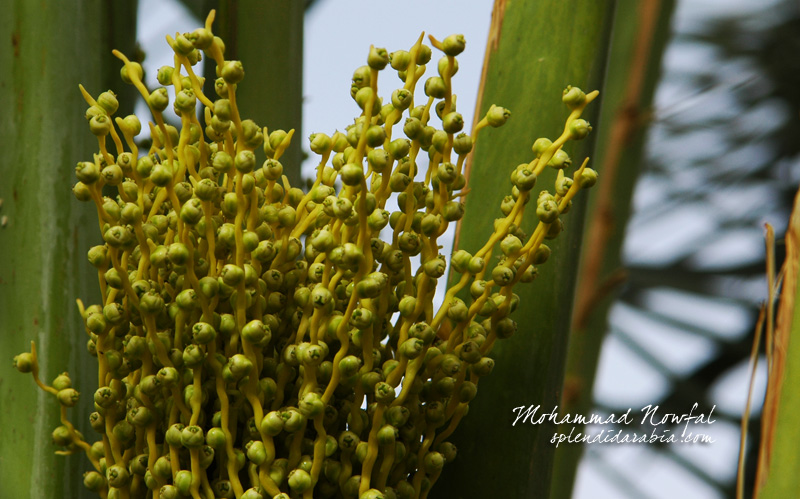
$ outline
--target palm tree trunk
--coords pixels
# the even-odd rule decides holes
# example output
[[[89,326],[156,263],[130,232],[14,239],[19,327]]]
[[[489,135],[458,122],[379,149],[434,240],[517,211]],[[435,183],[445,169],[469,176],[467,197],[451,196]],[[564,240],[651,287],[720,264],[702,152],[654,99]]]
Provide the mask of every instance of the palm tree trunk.
[[[549,442],[556,427],[545,424],[512,427],[515,406],[541,405],[545,412],[558,405],[563,378],[571,310],[583,224],[584,200],[577,201],[565,219],[566,229],[556,241],[547,241],[553,250],[553,257],[539,269],[539,278],[515,291],[520,295],[520,306],[513,316],[520,326],[515,336],[496,345],[491,355],[497,360],[494,372],[479,384],[479,395],[470,405],[470,412],[453,438],[460,454],[452,464],[448,464],[432,493],[443,498],[516,497],[534,498],[550,496],[555,446]],[[517,165],[531,160],[530,146],[537,137],[559,135],[569,111],[560,101],[562,89],[571,83],[588,91],[602,88],[613,10],[612,0],[574,0],[551,2],[499,0],[495,2],[476,117],[483,115],[492,103],[511,109],[512,117],[501,130],[489,131],[476,146],[469,182],[471,190],[456,242],[457,247],[474,252],[493,230],[493,219],[500,215],[499,203],[510,190],[509,173]],[[593,138],[569,145],[567,152],[578,162],[593,151]],[[540,176],[537,187],[552,190],[555,173],[551,169]],[[595,103],[589,106],[585,118],[595,122],[600,107]],[[526,232],[532,233],[529,216]]]
[[[560,406],[563,413],[588,415],[591,410],[593,386],[602,343],[606,333],[608,313],[616,295],[616,290],[625,278],[621,265],[621,250],[630,209],[631,199],[641,163],[653,96],[658,78],[662,54],[669,36],[671,14],[674,9],[674,0],[650,0],[643,2],[632,0],[617,0],[602,112],[600,117],[595,158],[601,176],[598,189],[590,193],[585,233],[563,392]],[[561,445],[556,452],[554,490],[554,497],[570,497],[578,464],[585,448],[580,444]],[[559,430],[568,433],[574,427],[575,434],[583,431],[582,425],[570,425]]]
[[[135,37],[136,2],[62,1],[48,0],[40,2],[10,1],[0,18],[0,89],[0,134],[3,152],[0,156],[0,325],[0,429],[0,485],[2,497],[91,497],[82,485],[82,473],[91,467],[83,455],[57,456],[49,434],[58,424],[59,404],[55,399],[37,388],[30,378],[12,370],[11,356],[30,349],[30,340],[38,341],[42,377],[48,381],[68,369],[84,399],[91,396],[96,373],[85,346],[87,337],[74,300],[79,297],[92,304],[98,301],[96,277],[85,258],[87,249],[98,242],[96,218],[91,206],[77,201],[71,193],[75,162],[89,158],[98,146],[84,119],[86,106],[77,88],[81,81],[94,96],[109,88],[125,90],[119,78],[120,63],[110,54],[113,46],[132,54]],[[71,420],[92,441],[87,408],[69,410]],[[133,100],[120,97],[121,102]]]

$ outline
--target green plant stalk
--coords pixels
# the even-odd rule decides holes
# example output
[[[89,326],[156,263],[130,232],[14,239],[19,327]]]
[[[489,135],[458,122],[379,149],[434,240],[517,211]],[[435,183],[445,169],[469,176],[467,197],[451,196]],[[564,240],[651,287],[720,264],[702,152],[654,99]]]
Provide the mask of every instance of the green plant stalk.
[[[552,425],[512,426],[515,407],[541,404],[548,411],[558,404],[562,382],[568,332],[582,226],[583,202],[577,201],[568,217],[564,234],[552,245],[553,257],[541,270],[535,286],[518,292],[521,300],[515,318],[521,327],[514,338],[496,345],[491,355],[497,360],[495,372],[479,385],[480,396],[470,405],[470,415],[463,420],[453,439],[459,450],[457,459],[446,467],[432,496],[452,498],[492,497],[548,497],[555,447],[549,441],[556,428]],[[571,81],[588,90],[599,89],[605,70],[606,50],[614,2],[573,0],[561,2],[495,2],[476,117],[482,115],[490,101],[511,109],[513,116],[503,134],[492,134],[491,139],[477,145],[470,175],[471,190],[456,241],[457,248],[473,251],[481,246],[481,235],[491,232],[494,218],[500,213],[486,208],[500,205],[509,180],[504,172],[523,161],[530,150],[519,145],[522,140],[531,143],[539,136],[553,137],[561,132],[564,109],[549,96],[556,95]],[[593,143],[592,138],[567,148],[577,164],[591,152]],[[550,169],[539,178],[540,186],[550,185],[555,175]],[[522,227],[530,234],[533,217]],[[596,119],[597,107],[590,110]]]
[[[607,328],[608,313],[616,295],[616,289],[625,277],[621,265],[620,254],[630,211],[630,202],[641,164],[654,91],[657,83],[662,54],[669,36],[670,19],[674,6],[674,0],[657,0],[649,2],[617,0],[603,103],[599,122],[595,163],[603,178],[603,184],[588,197],[588,206],[583,248],[563,392],[560,407],[563,414],[587,414],[591,412],[594,380],[602,344]],[[570,497],[578,465],[585,448],[579,444],[558,446],[555,460],[553,497]],[[568,434],[573,426],[575,433],[583,431],[583,426],[570,425],[559,430]]]
[[[0,54],[0,106],[5,110],[0,117],[0,131],[4,149],[0,161],[0,314],[0,352],[4,352],[0,368],[0,425],[4,430],[0,445],[0,480],[3,497],[92,497],[80,482],[86,464],[84,455],[55,456],[50,434],[58,419],[58,402],[53,398],[13,379],[17,375],[9,361],[12,352],[30,349],[30,338],[38,339],[43,378],[48,382],[66,368],[86,384],[75,388],[90,393],[93,377],[85,345],[86,338],[73,297],[96,298],[96,275],[85,273],[82,261],[89,246],[97,241],[95,215],[91,207],[78,202],[68,189],[63,189],[60,179],[69,176],[74,159],[91,153],[96,147],[96,139],[85,134],[84,105],[74,97],[78,82],[83,81],[97,91],[109,88],[111,80],[118,79],[119,65],[110,54],[113,45],[132,51],[135,31],[136,3],[62,2],[52,0],[43,2],[8,2],[0,19],[0,34],[4,40]],[[85,413],[70,414],[84,435],[91,431]]]
[[[800,428],[797,423],[800,406],[800,394],[795,388],[800,381],[800,341],[796,340],[800,332],[800,308],[796,307],[800,299],[800,252],[800,197],[796,197],[789,226],[786,233],[786,258],[782,271],[783,279],[777,311],[773,314],[768,308],[766,323],[766,344],[768,377],[767,390],[762,411],[762,426],[757,475],[753,497],[757,499],[768,499],[793,496],[800,487],[800,478],[792,464],[797,460],[800,453],[796,443],[800,435]],[[771,291],[767,307],[772,304],[774,296]]]
[[[226,43],[225,59],[242,61],[247,69],[247,80],[258,84],[243,85],[237,92],[240,107],[247,110],[247,118],[270,126],[270,133],[274,128],[301,130],[302,106],[303,28],[305,2],[266,2],[255,0],[207,0],[201,20],[213,8],[217,9],[216,32]],[[294,140],[285,153],[283,159],[286,175],[293,186],[302,186],[300,167],[303,157],[300,140]],[[212,61],[206,65],[206,81],[213,85],[214,79],[214,65]],[[214,95],[212,87],[208,87],[207,94]]]

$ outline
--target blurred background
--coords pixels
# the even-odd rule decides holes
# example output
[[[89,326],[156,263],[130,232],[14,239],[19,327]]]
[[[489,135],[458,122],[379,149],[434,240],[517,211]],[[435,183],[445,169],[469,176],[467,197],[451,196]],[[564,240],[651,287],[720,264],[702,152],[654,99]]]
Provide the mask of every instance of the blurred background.
[[[712,444],[671,445],[589,445],[579,468],[574,497],[732,497],[735,489],[741,415],[746,403],[750,374],[749,361],[758,309],[766,297],[764,223],[772,224],[776,231],[778,262],[783,260],[782,238],[798,183],[798,88],[800,69],[795,52],[800,46],[798,2],[693,0],[677,1],[651,112],[652,117],[623,248],[623,260],[629,276],[610,312],[607,337],[603,345],[594,392],[595,405],[599,410],[619,413],[621,409],[659,403],[663,412],[684,413],[696,402],[715,409],[716,422],[705,429],[716,441]],[[764,358],[757,371],[748,443],[748,484],[752,483],[765,381]]]

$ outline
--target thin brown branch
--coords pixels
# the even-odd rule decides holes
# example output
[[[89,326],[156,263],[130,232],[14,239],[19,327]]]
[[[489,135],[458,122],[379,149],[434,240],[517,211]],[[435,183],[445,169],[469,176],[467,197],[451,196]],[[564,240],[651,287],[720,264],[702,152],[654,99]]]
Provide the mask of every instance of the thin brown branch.
[[[760,308],[759,315],[754,333],[753,345],[750,358],[751,372],[747,400],[744,412],[741,419],[740,446],[737,472],[736,495],[737,499],[743,499],[744,495],[744,474],[746,446],[748,427],[755,384],[755,378],[758,361],[758,352],[760,344],[760,340],[763,329],[766,312],[766,304]]]
[[[596,301],[595,297],[600,284],[600,276],[608,242],[615,224],[613,208],[615,181],[621,157],[625,147],[629,144],[642,122],[642,113],[639,104],[643,90],[648,66],[647,62],[651,55],[661,1],[654,0],[641,3],[638,15],[639,22],[636,43],[630,66],[631,69],[622,102],[612,124],[609,143],[599,171],[603,177],[603,181],[599,188],[594,217],[584,247],[593,249],[588,252],[580,274],[582,283],[579,287],[576,295],[574,319],[572,328],[578,330],[583,329]]]

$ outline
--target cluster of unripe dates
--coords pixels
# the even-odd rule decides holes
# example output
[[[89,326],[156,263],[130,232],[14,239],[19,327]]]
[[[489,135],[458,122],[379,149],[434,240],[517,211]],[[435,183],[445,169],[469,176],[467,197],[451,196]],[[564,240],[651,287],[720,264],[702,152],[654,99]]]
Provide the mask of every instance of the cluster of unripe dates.
[[[433,304],[437,282],[448,270],[448,258],[439,252],[438,238],[464,215],[465,164],[483,128],[503,126],[511,113],[493,105],[468,136],[450,84],[466,41],[458,34],[430,44],[444,54],[436,64],[438,75],[424,80],[424,98],[415,91],[434,53],[421,37],[407,52],[370,48],[366,64],[353,74],[351,96],[363,112],[344,132],[311,134],[310,149],[320,157],[316,178],[307,192],[288,184],[280,160],[294,132],[270,131],[241,116],[235,90],[245,77],[242,63],[224,59],[224,43],[211,33],[212,13],[203,29],[169,38],[176,64],[158,70],[161,87],[151,91],[142,83],[143,68],[120,54],[123,81],[135,85],[152,111],[150,149],[141,152],[135,139],[142,127],[136,115],[113,118],[119,104],[110,90],[94,98],[84,89],[89,127],[98,138],[99,153],[76,167],[75,196],[95,205],[104,242],[87,254],[98,275],[103,303],[82,308],[90,353],[98,359],[98,382],[90,423],[100,437],[91,445],[67,419],[66,410],[79,402],[67,373],[47,385],[39,379],[35,348],[14,358],[17,369],[32,373],[41,387],[59,398],[63,421],[52,437],[67,452],[84,451],[95,468],[85,475],[84,484],[104,498],[161,497],[273,499],[324,497],[424,499],[445,465],[457,456],[449,438],[477,394],[479,380],[494,369],[489,353],[496,340],[510,337],[518,328],[509,315],[520,304],[512,286],[532,280],[551,252],[543,241],[557,236],[574,194],[595,182],[596,174],[584,164],[568,176],[571,160],[562,148],[566,141],[585,137],[591,128],[579,115],[596,94],[569,87],[562,98],[571,111],[563,134],[557,140],[537,139],[532,161],[510,169],[512,186],[485,246],[473,254],[458,249],[449,259],[450,271],[461,275],[436,311]],[[203,81],[191,69],[204,55],[216,64],[215,101],[203,93]],[[392,68],[402,81],[384,100],[378,96],[378,76]],[[532,190],[543,168],[559,169],[554,192]],[[525,208],[533,198],[539,223],[531,236],[520,229]],[[174,86],[173,108],[182,121],[179,129],[168,124],[162,114],[171,103],[166,87]]]

